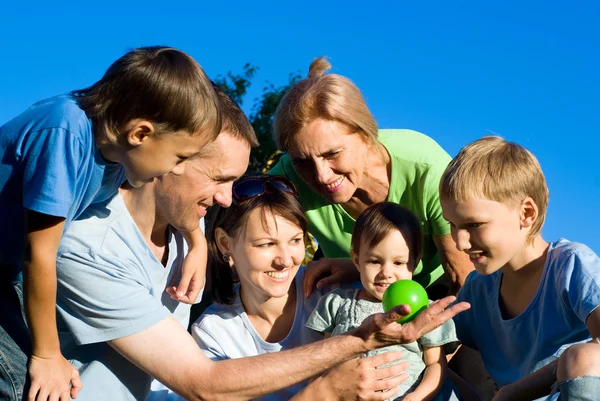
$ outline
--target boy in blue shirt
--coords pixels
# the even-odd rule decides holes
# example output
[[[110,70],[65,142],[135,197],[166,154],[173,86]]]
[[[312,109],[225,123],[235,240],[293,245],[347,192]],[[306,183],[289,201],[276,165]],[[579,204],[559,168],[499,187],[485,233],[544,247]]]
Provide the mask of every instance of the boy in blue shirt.
[[[468,301],[472,308],[454,318],[458,336],[465,345],[479,350],[487,369],[500,388],[493,401],[546,399],[575,400],[597,400],[600,394],[600,308],[600,259],[589,247],[563,239],[548,244],[541,236],[548,200],[548,191],[543,173],[537,159],[525,148],[497,137],[485,137],[464,147],[448,166],[441,179],[440,196],[444,217],[450,222],[452,235],[459,249],[468,254],[476,269],[468,278],[458,295],[458,301]]]
[[[112,64],[100,81],[88,88],[38,102],[0,128],[0,305],[0,400],[21,400],[29,361],[29,398],[38,400],[75,398],[81,386],[78,373],[61,355],[56,326],[56,260],[57,248],[64,229],[92,203],[103,202],[112,197],[126,178],[134,188],[167,173],[180,174],[185,168],[185,161],[216,137],[220,129],[220,114],[212,84],[198,64],[188,55],[178,50],[165,47],[150,47],[132,50]],[[195,251],[186,261],[185,273],[173,298],[192,303],[204,278],[205,240],[198,230],[186,237]],[[198,209],[198,220],[206,211]],[[187,292],[187,281],[194,276]]]

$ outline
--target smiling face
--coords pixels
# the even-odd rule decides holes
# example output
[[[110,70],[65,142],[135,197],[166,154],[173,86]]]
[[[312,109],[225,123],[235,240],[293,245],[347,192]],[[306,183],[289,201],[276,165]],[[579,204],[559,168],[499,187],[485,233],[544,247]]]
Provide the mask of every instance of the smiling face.
[[[361,185],[366,167],[368,154],[368,143],[361,134],[350,133],[345,125],[338,122],[316,119],[307,126],[291,140],[289,155],[296,171],[305,182],[331,203],[347,203]]]
[[[156,209],[161,219],[181,231],[192,231],[199,227],[199,219],[206,215],[206,209],[215,203],[228,208],[232,200],[232,183],[246,171],[249,159],[250,147],[246,142],[223,131],[215,141],[205,147],[200,154],[184,163],[182,171],[178,174],[174,171],[167,175],[159,178],[155,188],[156,198]]]
[[[526,248],[527,236],[531,222],[527,219],[528,201],[514,207],[496,201],[475,197],[465,201],[454,201],[442,198],[440,199],[444,218],[450,222],[452,237],[456,243],[458,249],[468,254],[477,271],[482,274],[490,274],[508,265],[519,265],[520,254]]]
[[[400,280],[411,280],[414,267],[411,263],[409,246],[402,234],[399,230],[393,229],[376,245],[370,245],[361,239],[360,251],[358,255],[352,252],[352,258],[355,265],[359,271],[362,285],[370,297],[367,297],[374,301],[381,301],[384,293],[388,286],[394,282]]]
[[[258,302],[262,302],[272,298],[279,298],[287,295],[294,278],[305,256],[305,248],[302,228],[280,216],[274,215],[263,209],[255,209],[249,213],[245,226],[235,238],[229,238],[231,258],[239,277],[242,290],[246,298],[250,297]]]
[[[185,163],[192,157],[198,154],[202,148],[206,146],[210,138],[206,135],[198,135],[192,136],[185,133],[163,133],[145,137],[141,143],[127,151],[119,161],[124,167],[128,182],[134,187],[139,187],[145,183],[150,182],[156,177],[160,177],[172,171],[179,173],[183,171]]]

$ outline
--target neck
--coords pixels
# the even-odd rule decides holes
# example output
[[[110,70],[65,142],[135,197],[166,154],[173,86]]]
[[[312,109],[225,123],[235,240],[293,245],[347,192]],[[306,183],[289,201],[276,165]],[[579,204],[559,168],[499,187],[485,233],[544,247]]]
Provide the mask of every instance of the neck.
[[[161,220],[157,213],[154,190],[155,181],[144,185],[138,188],[133,188],[129,186],[120,189],[119,192],[127,208],[143,237],[158,259],[161,260],[164,254],[166,243],[166,232],[168,223]]]
[[[539,235],[538,235],[529,243],[502,268],[502,271],[506,279],[512,279],[521,280],[537,276],[543,269],[546,260],[549,244]]]
[[[243,285],[240,286],[240,297],[247,315],[252,318],[259,318],[273,325],[276,321],[279,318],[291,309],[295,311],[296,303],[296,294],[295,281],[294,279],[286,296],[278,298],[255,294],[250,291],[245,291]],[[250,286],[246,286],[246,288],[250,288]]]

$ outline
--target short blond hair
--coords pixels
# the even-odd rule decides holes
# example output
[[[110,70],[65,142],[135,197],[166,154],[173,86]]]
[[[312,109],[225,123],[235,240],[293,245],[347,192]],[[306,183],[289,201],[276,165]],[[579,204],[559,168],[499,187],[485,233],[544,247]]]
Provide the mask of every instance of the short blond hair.
[[[543,172],[539,163],[535,156],[524,147],[496,136],[486,136],[465,146],[450,163],[442,175],[439,189],[441,198],[453,201],[464,201],[474,197],[480,197],[506,204],[511,207],[515,206],[527,197],[531,197],[538,207],[538,216],[529,234],[529,241],[540,233],[545,220],[549,196],[549,192]]]
[[[283,151],[288,151],[293,137],[313,121],[320,118],[325,120],[338,122],[347,126],[350,133],[357,133],[366,138],[368,143],[375,143],[378,131],[377,123],[370,112],[360,91],[349,79],[337,74],[325,74],[332,67],[324,56],[314,60],[310,65],[308,77],[298,82],[288,90],[277,108],[273,124],[273,135],[278,148]]]

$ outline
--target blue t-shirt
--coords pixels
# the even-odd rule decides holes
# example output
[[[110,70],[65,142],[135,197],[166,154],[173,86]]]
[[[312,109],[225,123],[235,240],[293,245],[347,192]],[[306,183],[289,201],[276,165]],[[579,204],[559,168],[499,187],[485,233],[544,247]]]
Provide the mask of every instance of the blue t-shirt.
[[[470,274],[458,295],[458,301],[468,301],[471,305],[470,309],[457,315],[454,319],[459,340],[464,344],[480,351],[485,365],[491,376],[500,387],[510,384],[530,374],[558,358],[564,350],[572,344],[589,341],[590,337],[585,321],[593,310],[600,305],[600,258],[585,245],[562,239],[550,245],[546,261],[537,292],[530,304],[520,315],[510,319],[502,319],[499,301],[502,274],[500,270],[490,275],[481,275],[475,271]]]
[[[125,179],[124,169],[118,164],[106,162],[100,154],[95,142],[92,122],[71,95],[61,95],[36,103],[21,114],[0,127],[0,268],[4,270],[0,274],[3,279],[13,279],[22,271],[21,262],[24,245],[24,218],[26,209],[66,219],[65,227],[92,203],[106,200],[115,194],[119,186]]]

